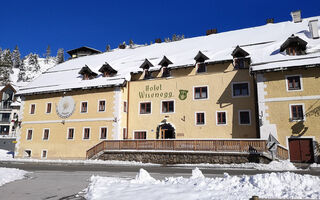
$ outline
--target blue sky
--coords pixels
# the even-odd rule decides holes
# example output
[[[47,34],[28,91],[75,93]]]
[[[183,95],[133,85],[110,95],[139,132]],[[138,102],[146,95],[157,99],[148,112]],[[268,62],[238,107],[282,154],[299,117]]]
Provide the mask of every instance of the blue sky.
[[[256,26],[265,24],[267,18],[274,18],[278,22],[291,20],[290,12],[298,9],[302,10],[302,17],[307,17],[320,15],[320,0],[290,0],[279,1],[270,0],[266,1],[258,0],[227,1],[203,0],[192,1],[184,0],[171,1],[167,0],[157,1],[147,0],[134,1],[126,0],[102,1],[96,0],[69,0],[41,1],[35,0],[31,1],[17,0],[15,1],[1,1],[0,37],[0,47],[13,49],[17,44],[23,56],[31,52],[44,55],[47,45],[51,46],[52,53],[55,57],[58,47],[68,50],[82,46],[89,46],[104,51],[107,44],[114,48],[124,41],[128,42],[131,38],[137,44],[149,43],[157,38],[170,37],[174,34],[183,34],[187,37],[191,37],[205,35],[206,29],[217,28],[220,32]]]

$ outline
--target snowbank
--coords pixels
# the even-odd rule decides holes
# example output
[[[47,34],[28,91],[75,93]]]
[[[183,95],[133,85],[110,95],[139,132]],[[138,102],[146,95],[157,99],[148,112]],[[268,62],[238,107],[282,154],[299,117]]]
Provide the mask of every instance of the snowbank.
[[[13,168],[0,168],[0,186],[1,186],[7,183],[17,180],[22,179],[27,172],[26,171]]]
[[[153,199],[162,200],[176,200],[180,199],[187,200],[192,200],[196,199],[201,200],[217,199],[230,200],[243,199],[247,200],[255,194],[261,198],[279,198],[316,199],[320,199],[320,178],[309,175],[301,175],[289,172],[281,173],[269,173],[250,176],[245,175],[241,176],[230,176],[225,173],[224,177],[210,178],[205,178],[199,169],[195,169],[192,173],[192,178],[176,177],[178,178],[170,177],[163,180],[156,180],[149,175],[145,170],[141,169],[136,178],[132,180],[123,178],[108,177],[92,176],[90,185],[87,190],[86,198],[90,200],[110,199],[127,200]]]
[[[0,160],[4,160],[9,159],[9,160],[13,159],[12,154],[9,153],[9,151],[1,149],[0,150]]]

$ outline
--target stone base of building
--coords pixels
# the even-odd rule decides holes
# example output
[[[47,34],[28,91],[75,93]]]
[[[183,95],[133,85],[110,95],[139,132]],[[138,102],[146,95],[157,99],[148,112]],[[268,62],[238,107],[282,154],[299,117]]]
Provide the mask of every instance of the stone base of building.
[[[110,160],[129,161],[133,161],[145,163],[149,163],[164,164],[164,165],[171,164],[197,164],[201,163],[220,164],[243,163],[251,162],[268,164],[272,160],[267,156],[263,154],[259,153],[237,153],[201,152],[161,152],[139,151],[105,151],[95,158],[102,160]]]

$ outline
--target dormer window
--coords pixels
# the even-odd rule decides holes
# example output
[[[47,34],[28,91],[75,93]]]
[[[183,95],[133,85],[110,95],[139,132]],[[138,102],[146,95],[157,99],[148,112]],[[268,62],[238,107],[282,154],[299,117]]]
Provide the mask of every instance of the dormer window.
[[[89,80],[94,78],[98,75],[94,72],[92,71],[91,70],[86,64],[79,72],[79,74],[83,75],[82,76],[82,80]]]
[[[207,71],[206,67],[205,60],[206,60],[210,59],[200,51],[199,51],[195,58],[193,59],[196,61],[197,73],[203,73]]]
[[[150,67],[153,67],[153,64],[147,59],[145,59],[145,60],[140,67],[141,68],[143,69],[144,78],[142,79],[151,79],[152,77],[152,75],[150,71],[149,70]]]
[[[170,69],[169,70],[168,65],[173,64],[165,55],[161,61],[160,61],[159,65],[161,65],[162,77],[169,77],[171,76]]]
[[[106,64],[103,64],[101,68],[100,67],[99,72],[101,72],[104,78],[105,77],[111,77],[117,74],[117,71],[112,68],[108,63],[104,63]]]
[[[306,54],[306,48],[307,42],[303,40],[297,36],[292,35],[282,44],[280,48],[280,52],[284,52],[285,50],[286,55],[294,56],[297,55],[302,55]]]
[[[231,55],[233,56],[233,64],[235,69],[244,69],[249,67],[250,60],[249,53],[244,50],[239,46],[237,46],[234,50]]]

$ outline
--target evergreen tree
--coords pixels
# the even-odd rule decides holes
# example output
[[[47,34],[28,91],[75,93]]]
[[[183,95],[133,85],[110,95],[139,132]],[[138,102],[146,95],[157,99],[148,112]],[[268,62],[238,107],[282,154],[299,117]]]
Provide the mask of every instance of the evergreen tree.
[[[46,50],[45,59],[45,63],[48,64],[51,53],[51,49],[49,44]]]
[[[16,46],[12,53],[12,58],[13,68],[20,68],[21,63],[20,52],[18,47],[16,44]]]
[[[35,54],[30,53],[27,57],[28,57],[28,63],[30,67],[29,71],[38,72],[40,69],[40,65],[38,63],[38,56],[39,55]]]
[[[12,73],[12,57],[11,53],[9,49],[5,49],[7,50],[2,51],[0,58],[0,84],[6,84],[10,82],[10,73]]]
[[[130,38],[129,44],[130,48],[133,48],[134,44],[133,40],[131,39]]]
[[[110,52],[111,50],[111,48],[109,44],[106,46],[106,52]]]
[[[26,75],[26,68],[24,63],[24,59],[23,61],[22,59],[21,64],[19,68],[18,81],[18,82],[22,81],[24,82],[28,81],[28,79]]]
[[[173,34],[172,39],[172,41],[177,41],[177,37],[176,34]]]
[[[60,48],[60,50],[59,48],[57,52],[56,63],[59,64],[64,62],[64,49]]]

